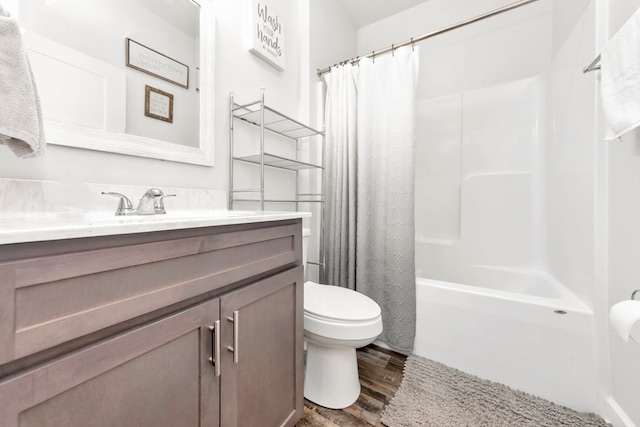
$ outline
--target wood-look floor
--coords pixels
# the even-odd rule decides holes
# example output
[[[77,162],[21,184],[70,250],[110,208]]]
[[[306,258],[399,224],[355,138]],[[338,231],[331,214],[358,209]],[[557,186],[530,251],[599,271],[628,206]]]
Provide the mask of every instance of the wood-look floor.
[[[361,388],[361,393],[358,399],[353,405],[341,410],[328,409],[317,405],[305,399],[304,417],[297,423],[295,427],[329,427],[372,426],[381,427],[380,417],[385,406],[392,398],[399,386],[402,379],[402,374],[406,356],[375,345],[371,345],[357,350],[357,355]]]

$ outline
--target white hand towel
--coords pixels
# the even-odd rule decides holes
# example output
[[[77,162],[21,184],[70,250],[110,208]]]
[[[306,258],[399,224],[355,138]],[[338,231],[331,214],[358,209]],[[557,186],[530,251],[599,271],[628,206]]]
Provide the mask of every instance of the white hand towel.
[[[640,126],[640,8],[611,39],[603,50],[601,56],[601,93],[603,109],[608,123],[609,130],[604,140],[614,140],[620,137],[625,133]]]
[[[7,11],[0,4],[0,144],[5,144],[19,157],[23,158],[39,156],[44,153],[46,146],[43,127],[40,102],[27,55],[23,45],[19,26],[16,20],[10,17]]]

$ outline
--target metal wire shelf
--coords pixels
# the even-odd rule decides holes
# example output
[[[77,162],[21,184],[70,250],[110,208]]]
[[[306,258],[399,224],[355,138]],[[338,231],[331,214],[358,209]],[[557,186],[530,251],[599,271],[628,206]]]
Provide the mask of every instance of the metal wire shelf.
[[[295,204],[295,209],[317,207],[319,214],[316,220],[320,228],[319,241],[319,249],[320,259],[315,262],[308,260],[308,264],[319,266],[321,275],[325,264],[323,257],[324,244],[323,239],[324,195],[321,189],[320,193],[302,192],[300,183],[301,171],[308,170],[319,174],[320,188],[324,189],[325,132],[314,129],[265,105],[263,90],[259,101],[248,104],[238,104],[234,102],[233,93],[231,93],[229,108],[230,112],[229,121],[230,162],[229,171],[229,209],[234,209],[234,203],[258,203],[261,210],[265,210],[265,204]],[[265,168],[275,168],[287,170],[295,175],[295,196],[290,198],[286,196],[282,198],[265,198]],[[259,137],[260,147],[258,154],[236,156],[234,148],[234,127],[236,121],[260,128]],[[238,162],[259,166],[260,188],[234,188],[234,166]],[[265,131],[281,136],[296,142],[296,151],[295,158],[286,157],[265,151]],[[310,143],[319,142],[322,153],[318,164],[299,160],[301,142],[302,138],[308,138]],[[311,137],[321,136],[321,142]]]
[[[260,100],[250,104],[244,105],[233,104],[232,111],[233,116],[255,126],[260,127],[264,122],[264,129],[292,139],[296,139],[323,134],[323,132],[312,128],[293,119],[265,105],[262,112]]]

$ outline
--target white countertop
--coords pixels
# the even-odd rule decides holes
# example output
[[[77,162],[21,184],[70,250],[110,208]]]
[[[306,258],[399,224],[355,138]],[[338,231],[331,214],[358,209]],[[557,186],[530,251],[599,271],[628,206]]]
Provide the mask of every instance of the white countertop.
[[[5,244],[103,236],[205,227],[304,218],[312,216],[307,212],[246,211],[209,210],[194,210],[190,211],[173,211],[163,215],[148,215],[116,216],[111,212],[74,212],[30,214],[0,214],[0,245]]]

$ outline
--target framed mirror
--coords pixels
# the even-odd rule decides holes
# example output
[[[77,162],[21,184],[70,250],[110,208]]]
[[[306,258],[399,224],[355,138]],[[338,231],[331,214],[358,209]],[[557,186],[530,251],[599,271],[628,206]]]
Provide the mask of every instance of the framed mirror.
[[[213,0],[30,0],[19,4],[18,19],[24,31],[23,35],[41,100],[47,143],[201,165],[214,166],[214,69],[215,25]]]

